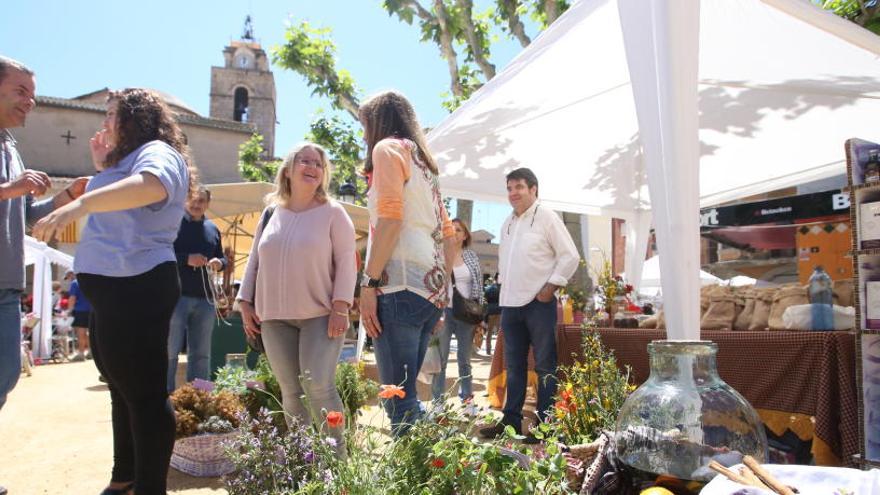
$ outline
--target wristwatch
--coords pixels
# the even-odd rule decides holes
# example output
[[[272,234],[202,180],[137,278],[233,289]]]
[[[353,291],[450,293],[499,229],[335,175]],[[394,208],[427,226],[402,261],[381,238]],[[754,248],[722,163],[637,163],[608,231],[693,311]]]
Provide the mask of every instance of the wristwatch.
[[[367,274],[363,272],[360,285],[362,287],[373,288],[377,288],[380,286],[381,280],[379,279],[372,278]]]

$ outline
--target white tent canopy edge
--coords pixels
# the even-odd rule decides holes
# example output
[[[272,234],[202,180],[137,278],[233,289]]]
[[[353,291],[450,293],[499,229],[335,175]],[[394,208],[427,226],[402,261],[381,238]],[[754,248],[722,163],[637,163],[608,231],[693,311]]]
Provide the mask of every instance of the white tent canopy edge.
[[[52,275],[51,264],[57,264],[69,269],[73,269],[73,257],[50,247],[46,244],[26,235],[24,240],[25,252],[25,265],[34,265],[33,284],[33,312],[40,317],[40,324],[36,327],[33,337],[34,348],[33,352],[35,357],[42,358],[47,358],[51,356],[52,322]]]

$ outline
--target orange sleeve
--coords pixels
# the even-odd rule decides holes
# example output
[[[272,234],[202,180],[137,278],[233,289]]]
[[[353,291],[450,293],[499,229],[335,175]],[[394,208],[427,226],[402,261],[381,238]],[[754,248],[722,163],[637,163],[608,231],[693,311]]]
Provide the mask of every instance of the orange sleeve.
[[[453,237],[455,235],[455,231],[454,226],[452,222],[448,217],[448,213],[445,207],[445,204],[441,202],[441,212],[440,210],[441,217],[442,233],[444,239]]]
[[[373,178],[372,187],[376,189],[378,217],[399,220],[403,220],[403,191],[405,183],[409,180],[411,171],[408,157],[410,152],[398,141],[390,139],[386,139],[379,142],[373,150],[372,154],[373,166]]]

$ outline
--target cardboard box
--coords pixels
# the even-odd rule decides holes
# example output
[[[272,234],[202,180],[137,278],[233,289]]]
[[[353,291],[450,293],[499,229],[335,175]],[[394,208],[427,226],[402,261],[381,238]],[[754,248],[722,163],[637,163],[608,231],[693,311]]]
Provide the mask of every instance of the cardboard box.
[[[859,218],[860,228],[860,249],[865,249],[880,248],[880,202],[870,202],[860,204],[860,214]]]

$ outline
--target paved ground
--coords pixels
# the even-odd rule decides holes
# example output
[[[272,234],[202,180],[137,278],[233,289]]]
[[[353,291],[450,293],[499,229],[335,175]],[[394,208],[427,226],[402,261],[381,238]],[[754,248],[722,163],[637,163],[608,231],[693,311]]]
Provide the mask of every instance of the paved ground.
[[[0,451],[0,486],[5,486],[11,495],[64,494],[95,494],[100,492],[108,481],[112,462],[112,440],[107,386],[98,381],[98,373],[91,361],[78,363],[52,364],[36,367],[31,377],[22,376],[17,388],[13,391],[0,414],[0,438],[5,445]],[[169,493],[191,495],[226,494],[219,479],[194,478],[171,469],[169,476]],[[486,406],[485,383],[488,377],[490,358],[476,356],[472,361],[475,379],[474,388],[478,404]],[[377,406],[370,406],[362,419],[372,424],[382,424],[385,416]],[[454,349],[447,372],[450,387],[458,375]],[[375,377],[375,367],[369,365],[373,355],[367,354],[367,372]],[[425,400],[431,396],[427,386],[421,386],[420,397]]]

